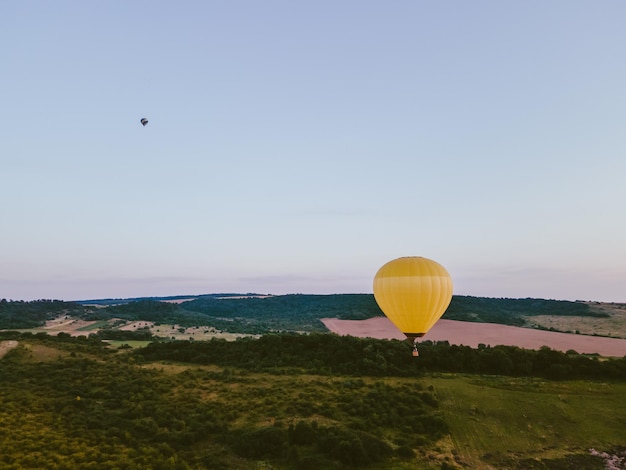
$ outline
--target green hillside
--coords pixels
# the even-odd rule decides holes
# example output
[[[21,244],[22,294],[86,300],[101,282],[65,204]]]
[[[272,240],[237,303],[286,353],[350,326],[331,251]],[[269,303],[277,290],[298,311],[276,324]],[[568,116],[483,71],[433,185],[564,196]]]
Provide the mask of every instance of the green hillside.
[[[31,328],[43,325],[45,321],[56,317],[60,315],[71,315],[79,317],[84,315],[90,310],[77,302],[67,302],[56,300],[41,300],[29,302],[21,301],[9,301],[5,299],[0,299],[0,329],[8,329]]]
[[[527,352],[514,348],[485,348],[480,351],[444,345],[424,345],[424,359],[415,360],[404,342],[342,337],[328,333],[308,335],[276,334],[230,342],[219,340],[158,342],[137,350],[111,348],[96,338],[6,333],[1,339],[19,344],[0,360],[0,422],[0,468],[11,470],[48,468],[119,469],[325,469],[353,468],[390,469],[604,469],[605,461],[589,449],[617,456],[626,449],[623,424],[626,420],[626,359],[598,360],[546,350]],[[496,370],[500,358],[532,356],[531,370],[509,370],[508,375],[484,373]],[[549,380],[550,369],[574,365],[597,377],[589,380]],[[476,360],[481,374],[465,371]],[[455,363],[460,373],[444,372]]]
[[[371,294],[297,295],[268,296],[224,294],[198,296],[188,301],[175,298],[108,299],[77,302],[46,301],[22,302],[0,301],[0,329],[31,328],[43,325],[45,321],[64,314],[89,320],[107,320],[119,318],[131,321],[148,321],[185,326],[210,326],[224,332],[254,334],[261,334],[278,331],[293,331],[320,332],[326,330],[320,318],[338,318],[346,320],[360,320],[383,315]],[[494,323],[519,326],[527,326],[529,317],[542,316],[609,318],[609,312],[591,308],[588,303],[537,299],[504,299],[454,296],[443,318],[457,320]],[[182,303],[167,303],[163,300],[178,300]]]

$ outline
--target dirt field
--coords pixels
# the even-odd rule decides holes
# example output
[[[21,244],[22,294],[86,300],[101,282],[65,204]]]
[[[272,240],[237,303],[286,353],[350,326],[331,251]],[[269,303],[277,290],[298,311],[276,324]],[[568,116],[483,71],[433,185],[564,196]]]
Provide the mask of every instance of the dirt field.
[[[155,325],[154,322],[142,321],[123,322],[123,320],[115,319],[107,322],[99,321],[87,321],[65,316],[61,316],[53,320],[47,321],[44,327],[25,331],[30,331],[34,333],[40,332],[44,332],[51,335],[55,335],[61,332],[66,333],[72,336],[86,336],[97,331],[107,323],[110,325],[116,323],[115,329],[127,331],[134,331],[148,329],[155,336],[163,337],[172,339],[183,340],[193,339],[196,340],[209,340],[213,338],[222,338],[228,340],[234,340],[240,337],[253,336],[259,335],[253,335],[221,332],[212,327],[207,326],[189,327],[182,327],[178,325],[169,325],[165,324]]]
[[[222,338],[228,340],[234,340],[239,337],[254,336],[259,335],[253,335],[221,332],[210,326],[184,327],[177,325],[173,325],[161,324],[157,326],[153,322],[140,321],[136,322],[129,322],[125,325],[119,327],[120,330],[134,331],[148,328],[154,336],[164,337],[173,339],[182,340],[194,339],[195,340],[209,340],[213,338]]]
[[[9,351],[14,348],[18,346],[18,341],[11,340],[7,340],[5,341],[1,341],[0,344],[0,358],[1,358]]]
[[[529,326],[536,325],[548,329],[552,328],[557,331],[573,333],[577,331],[581,334],[590,335],[596,334],[602,336],[610,336],[618,338],[626,338],[626,304],[616,303],[586,302],[592,311],[608,315],[608,317],[562,316],[551,316],[545,315],[529,316],[525,318]]]
[[[544,346],[561,351],[575,350],[579,353],[591,354],[595,353],[609,357],[622,357],[626,355],[626,339],[609,338],[522,328],[495,324],[465,322],[450,320],[440,320],[428,333],[423,339],[434,341],[447,341],[451,344],[465,345],[476,348],[479,344],[492,345],[505,345],[516,346],[528,349],[538,349]],[[322,319],[326,327],[334,333],[359,337],[369,337],[381,339],[404,339],[404,335],[385,317],[376,317],[367,320],[357,321],[341,320],[332,318]]]
[[[47,321],[42,331],[52,335],[55,335],[61,332],[67,333],[73,336],[88,335],[90,327],[99,322],[93,321],[86,321],[70,317],[63,315],[53,320]]]

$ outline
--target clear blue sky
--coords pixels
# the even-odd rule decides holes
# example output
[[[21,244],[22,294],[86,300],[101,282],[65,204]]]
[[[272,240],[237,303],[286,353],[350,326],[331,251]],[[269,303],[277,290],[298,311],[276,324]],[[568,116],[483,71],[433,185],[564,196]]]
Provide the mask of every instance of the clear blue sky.
[[[626,301],[626,3],[621,0],[487,1],[180,1],[5,1],[0,4],[0,299],[77,299],[228,292],[293,293],[370,293],[377,268],[395,257],[413,255],[433,258],[449,269],[458,295]],[[138,121],[144,116],[151,121],[144,129]]]

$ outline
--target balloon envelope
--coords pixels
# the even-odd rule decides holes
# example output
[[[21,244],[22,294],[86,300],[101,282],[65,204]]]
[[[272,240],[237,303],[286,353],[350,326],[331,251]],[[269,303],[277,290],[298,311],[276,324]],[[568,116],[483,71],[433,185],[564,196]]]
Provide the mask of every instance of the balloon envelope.
[[[443,314],[451,302],[453,286],[452,280],[445,268],[435,261],[421,257],[403,257],[388,262],[379,269],[374,279],[373,290],[375,299],[381,309],[393,324],[409,338],[418,338],[427,333]]]

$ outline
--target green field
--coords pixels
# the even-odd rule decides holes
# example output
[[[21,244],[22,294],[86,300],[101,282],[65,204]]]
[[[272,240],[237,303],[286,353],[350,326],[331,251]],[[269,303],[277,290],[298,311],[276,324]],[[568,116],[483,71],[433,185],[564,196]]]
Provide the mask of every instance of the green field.
[[[447,423],[451,430],[450,437],[459,463],[465,463],[471,468],[500,468],[525,459],[557,459],[573,454],[586,455],[591,447],[604,452],[624,446],[626,442],[624,431],[626,422],[626,384],[582,381],[555,382],[529,378],[491,377],[451,374],[433,377],[428,380],[434,387]]]
[[[136,349],[144,347],[150,343],[150,341],[128,340],[111,340],[107,341],[111,346],[111,347],[115,349],[122,348],[122,349],[127,348]]]
[[[95,331],[105,327],[109,326],[110,322],[105,320],[100,320],[86,326],[82,327],[76,329],[76,331]]]

